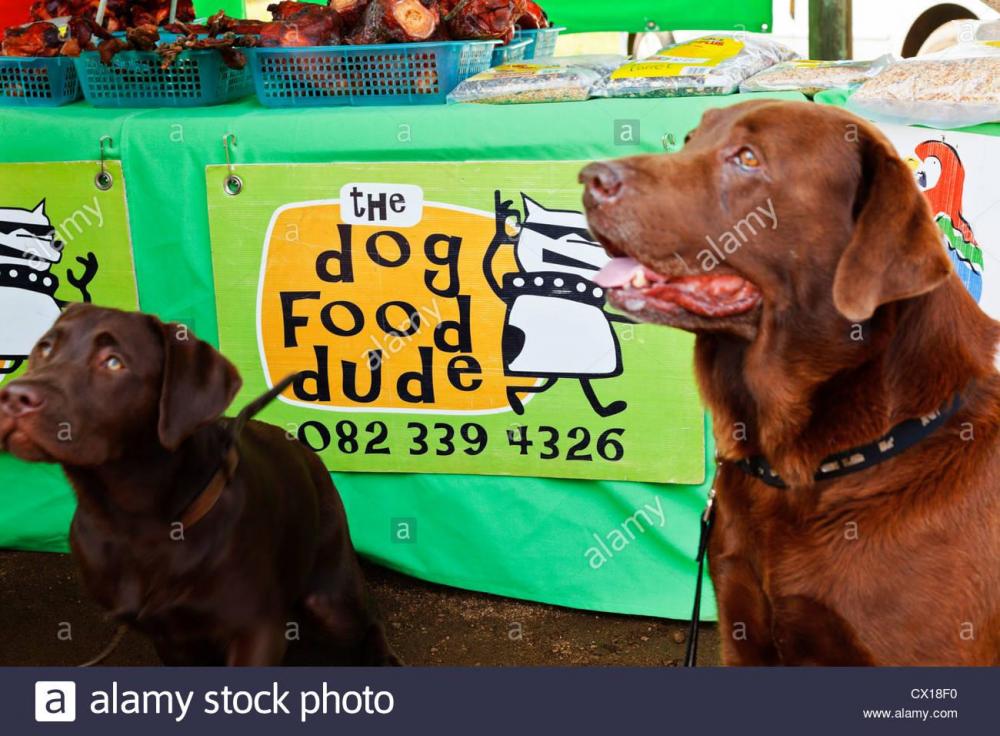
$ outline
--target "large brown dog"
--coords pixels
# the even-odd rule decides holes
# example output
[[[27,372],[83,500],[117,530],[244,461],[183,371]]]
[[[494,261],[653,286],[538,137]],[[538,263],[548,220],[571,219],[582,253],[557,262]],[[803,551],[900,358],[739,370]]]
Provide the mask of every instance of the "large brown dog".
[[[150,636],[163,662],[170,664],[276,665],[281,663],[340,664],[397,664],[371,609],[341,501],[321,460],[278,427],[251,421],[238,434],[235,454],[229,451],[234,422],[219,418],[242,384],[235,368],[222,355],[177,324],[164,324],[152,316],[81,305],[69,308],[34,348],[27,373],[0,390],[0,441],[4,449],[27,461],[60,463],[80,500],[70,531],[71,546],[86,588],[111,615]]]
[[[911,173],[879,130],[847,112],[808,103],[757,101],[707,113],[681,153],[592,164],[581,173],[591,229],[612,255],[635,258],[613,261],[600,277],[614,305],[641,320],[679,327],[696,333],[696,377],[712,415],[719,456],[716,525],[708,552],[719,605],[725,663],[737,665],[797,664],[1000,665],[1000,377],[993,365],[1000,327],[980,310],[951,269],[940,235]],[[825,457],[877,441],[900,423],[953,407],[957,395],[962,407],[909,449],[875,465],[834,479],[814,480]],[[787,486],[779,489],[754,477],[737,462],[762,456]]]

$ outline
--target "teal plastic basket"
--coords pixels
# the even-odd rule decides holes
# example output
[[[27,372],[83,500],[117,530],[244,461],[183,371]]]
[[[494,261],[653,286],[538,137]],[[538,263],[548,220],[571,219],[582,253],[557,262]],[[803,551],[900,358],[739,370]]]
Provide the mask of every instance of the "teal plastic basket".
[[[223,63],[221,55],[215,50],[183,51],[171,66],[165,69],[161,68],[162,60],[155,52],[127,51],[115,55],[110,65],[103,64],[96,52],[84,52],[76,61],[78,73],[85,98],[96,107],[113,108],[139,107],[144,108],[180,108],[221,104],[250,95],[253,91],[253,83],[249,68],[237,70],[229,68]]]
[[[80,95],[80,86],[77,73],[72,59],[65,57],[0,57],[0,106],[20,106],[53,107],[69,103],[78,99]]]
[[[531,44],[531,41],[527,39],[521,40],[514,40],[505,45],[494,47],[491,64],[494,67],[503,64],[524,60],[528,48]]]
[[[446,97],[460,82],[489,68],[497,41],[449,41],[398,44],[288,48],[254,48],[251,55],[254,83],[259,101],[267,107],[368,106],[446,104]]]
[[[518,30],[515,35],[515,40],[529,40],[529,45],[523,58],[528,59],[539,57],[549,57],[554,56],[559,34],[567,28],[563,27],[551,27],[544,29],[526,29]]]

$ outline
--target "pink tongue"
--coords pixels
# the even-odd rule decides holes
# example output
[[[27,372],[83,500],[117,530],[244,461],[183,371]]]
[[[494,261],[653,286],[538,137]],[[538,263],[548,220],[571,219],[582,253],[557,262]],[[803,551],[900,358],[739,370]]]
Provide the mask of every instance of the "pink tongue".
[[[591,280],[598,285],[607,288],[612,288],[627,285],[636,273],[644,268],[636,259],[629,257],[614,258],[597,273]]]

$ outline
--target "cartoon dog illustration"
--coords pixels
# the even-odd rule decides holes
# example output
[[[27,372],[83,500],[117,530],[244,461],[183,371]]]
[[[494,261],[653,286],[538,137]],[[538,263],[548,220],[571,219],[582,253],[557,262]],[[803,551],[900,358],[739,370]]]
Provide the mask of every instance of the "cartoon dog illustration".
[[[942,141],[932,139],[920,143],[914,150],[915,157],[908,158],[907,162],[914,171],[918,185],[924,192],[929,202],[937,224],[943,234],[946,248],[960,279],[978,303],[982,295],[984,258],[982,251],[976,240],[970,224],[963,214],[963,199],[965,170],[956,148]]]
[[[68,302],[55,296],[59,286],[59,279],[50,269],[62,259],[63,243],[57,239],[57,234],[45,211],[45,199],[33,209],[0,208],[0,309],[5,317],[0,324],[0,375],[11,374],[19,368],[37,340],[52,324]],[[88,286],[96,274],[99,265],[93,252],[76,259],[85,269],[79,278],[67,270],[66,280],[80,291],[82,301],[91,302]]]
[[[508,403],[516,414],[523,414],[525,408],[517,394],[538,394],[551,388],[559,378],[578,379],[591,407],[599,416],[608,417],[627,409],[626,401],[614,401],[604,406],[597,397],[591,380],[620,375],[622,371],[621,348],[612,322],[632,322],[628,318],[604,312],[605,291],[589,279],[610,259],[601,246],[591,238],[583,212],[547,209],[523,193],[524,217],[495,191],[496,235],[484,255],[484,273],[492,289],[507,306],[502,342],[505,375],[543,379],[542,383],[532,386],[510,386],[507,390]],[[493,268],[493,261],[500,248],[507,245],[512,246],[519,271],[503,274],[503,284],[498,283]]]

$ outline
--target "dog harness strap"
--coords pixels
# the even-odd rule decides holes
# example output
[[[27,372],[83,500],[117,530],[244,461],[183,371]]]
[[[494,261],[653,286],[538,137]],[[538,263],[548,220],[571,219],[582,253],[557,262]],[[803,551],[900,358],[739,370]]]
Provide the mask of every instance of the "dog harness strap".
[[[697,667],[697,651],[700,619],[701,599],[704,571],[704,564],[707,554],[707,550],[714,520],[714,503],[716,492],[713,487],[709,493],[705,509],[701,517],[698,549],[696,557],[697,567],[697,574],[693,607],[687,640],[687,644],[684,663],[684,667]]]
[[[206,516],[214,507],[226,486],[234,476],[239,463],[239,455],[235,443],[229,448],[222,465],[215,473],[207,486],[189,506],[182,516],[180,522],[185,529],[190,528]]]
[[[927,415],[902,422],[894,427],[885,435],[874,442],[830,455],[822,461],[814,476],[815,481],[829,480],[865,470],[900,454],[927,438],[958,412],[962,405],[961,394],[956,394],[937,410]],[[765,457],[759,455],[741,460],[736,463],[744,472],[775,488],[785,489],[788,485],[772,468]]]

